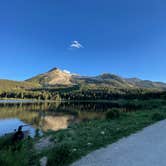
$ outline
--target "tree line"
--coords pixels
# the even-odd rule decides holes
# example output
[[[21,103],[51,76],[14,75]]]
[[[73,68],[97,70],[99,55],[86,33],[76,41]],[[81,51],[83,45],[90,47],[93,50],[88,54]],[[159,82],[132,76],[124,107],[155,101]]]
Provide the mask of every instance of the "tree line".
[[[58,100],[56,101],[63,100],[107,100],[126,99],[144,99],[159,98],[166,99],[166,92],[164,91],[157,91],[146,89],[113,89],[109,88],[93,89],[71,89],[65,90],[49,89],[43,88],[45,89],[34,89],[24,90],[26,89],[12,90],[6,91],[0,90],[0,98],[9,98],[24,99],[28,99],[47,100]]]

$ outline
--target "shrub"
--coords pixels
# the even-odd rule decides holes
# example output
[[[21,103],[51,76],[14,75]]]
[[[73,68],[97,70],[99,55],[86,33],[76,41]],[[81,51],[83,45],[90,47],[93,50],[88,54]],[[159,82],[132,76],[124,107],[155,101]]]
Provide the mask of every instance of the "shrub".
[[[118,119],[120,116],[120,111],[117,109],[113,109],[109,110],[106,114],[106,119]]]
[[[12,136],[11,135],[7,135],[0,138],[0,150],[9,149],[12,145],[13,147]]]
[[[165,119],[164,115],[161,113],[154,113],[152,116],[152,120],[159,121]]]
[[[55,147],[54,148],[51,153],[49,157],[48,155],[48,165],[51,166],[62,166],[68,163],[69,163],[70,160],[72,160],[72,153],[71,149],[72,149],[70,145],[66,143],[64,144],[62,144]]]
[[[10,165],[5,161],[4,156],[1,156],[0,154],[0,165],[4,166],[2,165],[7,166]]]

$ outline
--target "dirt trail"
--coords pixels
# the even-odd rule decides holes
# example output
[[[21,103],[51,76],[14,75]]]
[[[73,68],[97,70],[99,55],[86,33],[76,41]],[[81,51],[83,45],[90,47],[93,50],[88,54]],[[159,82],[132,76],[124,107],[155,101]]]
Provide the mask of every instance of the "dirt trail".
[[[157,123],[151,126],[147,127],[141,131],[126,138],[124,138],[113,144],[106,147],[93,152],[83,158],[72,165],[73,166],[166,166],[166,120]]]
[[[42,138],[35,144],[35,150],[40,152],[41,151],[45,149],[53,146],[53,142],[49,141],[51,140],[51,136],[46,137]]]

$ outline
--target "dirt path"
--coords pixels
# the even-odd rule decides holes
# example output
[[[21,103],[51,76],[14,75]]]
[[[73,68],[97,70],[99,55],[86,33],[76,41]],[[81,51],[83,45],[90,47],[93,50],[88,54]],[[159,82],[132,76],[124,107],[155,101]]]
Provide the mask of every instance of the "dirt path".
[[[35,150],[39,152],[47,148],[49,148],[53,146],[53,142],[49,141],[51,140],[51,136],[46,137],[42,138],[35,144]]]
[[[151,126],[147,127],[143,130],[126,138],[124,138],[118,141],[118,142],[108,146],[105,148],[100,149],[91,153],[72,165],[73,166],[166,166],[166,120],[159,122]]]

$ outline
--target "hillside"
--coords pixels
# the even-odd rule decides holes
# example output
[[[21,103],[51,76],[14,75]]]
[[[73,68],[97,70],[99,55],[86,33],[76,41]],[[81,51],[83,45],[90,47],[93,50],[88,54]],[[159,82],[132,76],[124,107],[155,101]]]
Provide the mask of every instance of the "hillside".
[[[155,82],[147,80],[142,80],[138,78],[124,78],[113,74],[107,73],[102,74],[97,76],[82,76],[75,74],[70,73],[66,71],[58,69],[59,68],[54,68],[45,73],[40,74],[24,81],[19,81],[5,80],[1,79],[0,82],[0,90],[15,90],[24,89],[26,90],[40,88],[50,88],[48,87],[59,89],[57,88],[68,87],[72,87],[76,85],[77,85],[82,88],[86,87],[87,88],[96,88],[94,89],[101,88],[105,88],[103,87],[118,89],[134,89],[138,88],[154,90],[166,90],[166,84],[161,82]]]
[[[28,82],[38,84],[42,85],[40,86],[48,87],[50,86],[55,87],[58,85],[68,86],[79,85],[83,87],[85,86],[88,87],[101,87],[118,88],[122,88],[120,89],[127,88],[142,88],[149,89],[162,90],[166,90],[166,84],[161,82],[155,82],[147,80],[142,80],[138,78],[124,78],[113,74],[107,73],[102,74],[97,76],[82,76],[66,72],[57,68],[54,68],[45,73],[38,75],[27,80],[25,81]]]
[[[28,82],[24,81],[20,82],[22,81],[14,81],[10,80],[0,79],[0,90],[15,90],[24,89],[28,89],[40,87],[40,85],[36,83]]]

